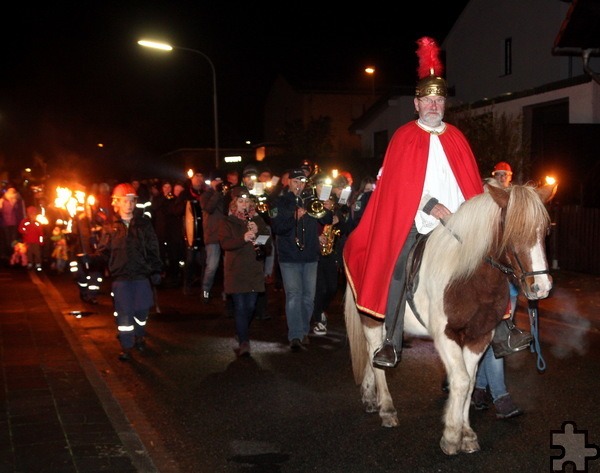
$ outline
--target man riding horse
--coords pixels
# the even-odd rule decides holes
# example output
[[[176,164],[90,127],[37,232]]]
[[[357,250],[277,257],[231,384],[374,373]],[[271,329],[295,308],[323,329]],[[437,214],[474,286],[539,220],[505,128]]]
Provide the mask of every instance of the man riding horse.
[[[439,58],[439,48],[433,39],[425,37],[418,40],[419,74],[414,103],[418,119],[405,124],[394,133],[387,150],[377,187],[359,225],[350,235],[345,247],[344,255],[347,277],[355,297],[358,309],[377,319],[385,319],[386,336],[383,345],[374,353],[373,364],[378,367],[395,367],[400,359],[406,298],[405,289],[405,268],[409,252],[419,235],[428,234],[446,217],[457,210],[464,201],[482,192],[483,188],[478,166],[467,139],[459,129],[443,121],[447,95],[447,82],[442,76],[443,66]],[[375,262],[378,271],[369,270]]]

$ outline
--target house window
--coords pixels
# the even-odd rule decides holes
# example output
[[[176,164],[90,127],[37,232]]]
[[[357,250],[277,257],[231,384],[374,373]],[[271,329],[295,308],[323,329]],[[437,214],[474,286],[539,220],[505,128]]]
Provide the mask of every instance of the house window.
[[[506,38],[504,41],[504,70],[503,75],[512,75],[512,38]]]

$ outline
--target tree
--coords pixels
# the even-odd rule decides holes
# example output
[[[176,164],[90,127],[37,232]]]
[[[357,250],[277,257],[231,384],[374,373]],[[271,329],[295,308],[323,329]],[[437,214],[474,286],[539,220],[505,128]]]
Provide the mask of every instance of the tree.
[[[305,158],[317,163],[321,164],[330,160],[333,151],[332,136],[331,118],[326,116],[321,116],[311,120],[305,124],[299,119],[284,123],[282,128],[278,132],[278,137],[282,151],[275,156],[272,156],[273,163],[279,167],[286,168],[298,167]]]
[[[495,164],[500,161],[505,161],[509,163],[513,170],[515,182],[524,182],[529,178],[531,170],[530,145],[528,141],[523,138],[523,115],[494,114],[493,110],[478,114],[471,109],[449,110],[445,117],[463,131],[470,143],[480,168],[481,176],[490,176]]]

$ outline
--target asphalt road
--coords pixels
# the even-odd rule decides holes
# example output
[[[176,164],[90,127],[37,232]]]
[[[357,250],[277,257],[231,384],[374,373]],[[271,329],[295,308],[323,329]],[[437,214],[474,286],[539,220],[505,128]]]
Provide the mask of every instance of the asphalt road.
[[[516,403],[527,413],[511,420],[496,420],[493,410],[471,412],[471,424],[478,434],[482,451],[448,457],[439,449],[445,395],[439,388],[445,373],[430,340],[413,339],[399,367],[388,371],[388,380],[398,413],[400,428],[381,428],[378,415],[365,413],[361,405],[359,389],[353,381],[341,307],[341,292],[329,315],[329,333],[323,337],[312,336],[308,350],[293,354],[287,345],[283,295],[269,286],[269,320],[255,320],[251,329],[252,358],[235,358],[233,320],[225,316],[224,304],[218,296],[205,306],[199,296],[183,296],[180,289],[158,289],[159,312],[152,313],[148,323],[148,351],[125,364],[116,359],[119,351],[108,288],[104,286],[99,306],[86,306],[79,300],[77,288],[69,275],[44,274],[39,277],[48,286],[47,297],[62,298],[65,317],[100,374],[137,432],[161,473],[182,472],[426,472],[536,472],[561,471],[553,461],[562,451],[552,446],[552,431],[560,432],[567,421],[588,434],[581,442],[600,445],[600,418],[597,398],[600,387],[599,364],[600,277],[555,272],[555,288],[550,298],[539,303],[540,350],[547,368],[540,372],[536,354],[525,351],[506,357],[506,382]],[[588,471],[600,471],[600,459],[585,462],[585,454],[571,445],[569,453],[577,463],[583,461]],[[519,327],[529,324],[523,305],[518,312]]]

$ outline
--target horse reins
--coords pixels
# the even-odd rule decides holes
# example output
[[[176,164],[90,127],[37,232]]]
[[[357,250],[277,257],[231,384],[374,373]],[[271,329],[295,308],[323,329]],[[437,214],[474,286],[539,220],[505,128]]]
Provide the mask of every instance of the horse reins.
[[[537,353],[537,369],[542,372],[545,371],[546,363],[541,353],[541,349],[539,339],[538,314],[538,299],[529,299],[527,291],[524,291],[528,301],[528,312],[533,342],[530,349],[532,353]],[[526,277],[550,273],[550,269],[525,272],[517,255],[513,252],[515,258],[521,272],[521,276],[520,278],[515,275],[514,269],[496,261],[489,255],[485,261],[493,267],[500,270],[505,274],[514,278],[519,282],[524,282]]]

